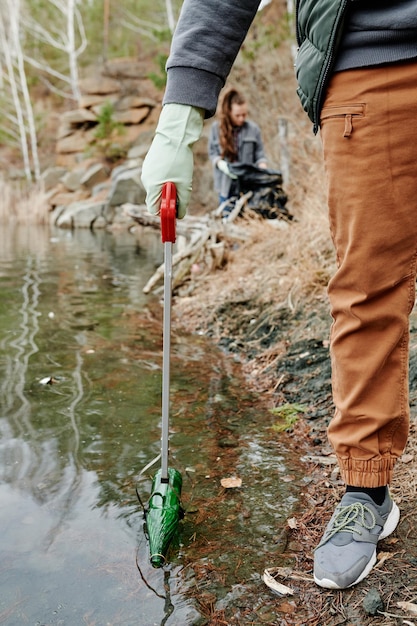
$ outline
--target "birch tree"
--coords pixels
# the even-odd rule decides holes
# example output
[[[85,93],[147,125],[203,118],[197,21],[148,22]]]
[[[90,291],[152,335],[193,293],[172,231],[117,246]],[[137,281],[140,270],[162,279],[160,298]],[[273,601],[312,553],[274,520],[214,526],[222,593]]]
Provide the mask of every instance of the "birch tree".
[[[28,15],[25,19],[25,25],[28,32],[35,40],[48,48],[55,49],[62,54],[63,64],[67,67],[65,72],[44,59],[31,56],[26,56],[24,60],[42,73],[43,79],[51,90],[67,98],[78,100],[80,96],[79,87],[78,59],[87,47],[87,39],[79,6],[82,0],[48,0],[47,7],[44,14],[48,14],[47,26]],[[62,89],[58,83],[63,83]]]
[[[166,11],[168,26],[171,33],[172,34],[173,34],[175,27],[176,22],[175,21],[173,8],[172,4],[172,0],[165,0],[166,7]]]
[[[48,0],[43,21],[35,20],[29,13],[28,5],[24,4],[25,0],[0,0],[0,90],[3,106],[2,125],[3,133],[13,142],[19,144],[26,178],[40,180],[40,165],[38,153],[35,118],[28,86],[26,69],[28,64],[35,68],[52,90],[60,95],[79,100],[78,56],[86,49],[87,41],[82,20],[78,5],[82,0]],[[61,70],[60,66],[54,67],[39,55],[31,55],[22,47],[28,44],[28,33],[37,43],[38,51],[40,48],[39,43],[59,51],[62,55],[66,71]]]
[[[122,19],[122,25],[127,28],[155,42],[160,41],[160,34],[164,33],[168,30],[172,36],[175,29],[176,23],[174,12],[173,0],[165,0],[165,16],[162,11],[155,10],[156,15],[160,15],[162,20],[158,22],[148,20],[138,16],[127,10],[122,10],[127,19]]]
[[[24,63],[24,57],[21,44],[20,0],[2,0],[0,7],[0,45],[1,85],[3,97],[7,104],[9,90],[9,100],[12,105],[11,112],[5,111],[5,119],[9,122],[4,131],[12,137],[18,137],[23,160],[25,174],[28,181],[32,180],[32,170],[36,180],[40,179],[40,167],[38,153],[35,120],[28,87]]]

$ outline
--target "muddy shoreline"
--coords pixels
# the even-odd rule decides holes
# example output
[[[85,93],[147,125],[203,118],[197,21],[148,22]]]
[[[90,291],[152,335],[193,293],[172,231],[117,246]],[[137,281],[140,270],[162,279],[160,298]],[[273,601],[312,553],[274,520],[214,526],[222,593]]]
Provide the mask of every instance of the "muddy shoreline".
[[[377,624],[383,626],[417,623],[404,602],[413,602],[417,594],[417,541],[414,536],[417,464],[415,438],[416,422],[413,410],[417,402],[417,314],[411,316],[410,384],[410,400],[412,411],[410,440],[404,456],[398,463],[392,490],[402,512],[400,524],[394,535],[379,544],[380,560],[370,575],[359,585],[342,593],[319,589],[311,580],[313,550],[321,536],[324,524],[330,516],[344,489],[335,460],[327,440],[326,429],[333,412],[328,334],[331,320],[324,287],[318,296],[296,311],[289,309],[257,306],[256,300],[229,297],[212,299],[209,284],[213,277],[206,277],[197,285],[192,298],[175,298],[174,311],[177,326],[207,336],[221,348],[229,359],[239,362],[247,378],[248,388],[257,393],[267,407],[294,407],[297,417],[283,429],[281,442],[299,462],[304,472],[304,479],[297,482],[298,489],[296,515],[281,531],[279,544],[285,534],[285,549],[271,555],[264,567],[286,567],[290,578],[280,581],[292,587],[294,595],[287,597],[276,596],[263,582],[260,576],[256,581],[243,583],[244,593],[233,599],[219,611],[213,602],[211,615],[202,623],[212,626],[227,624],[337,626],[342,624],[362,626]],[[380,601],[373,615],[364,599],[376,594]]]

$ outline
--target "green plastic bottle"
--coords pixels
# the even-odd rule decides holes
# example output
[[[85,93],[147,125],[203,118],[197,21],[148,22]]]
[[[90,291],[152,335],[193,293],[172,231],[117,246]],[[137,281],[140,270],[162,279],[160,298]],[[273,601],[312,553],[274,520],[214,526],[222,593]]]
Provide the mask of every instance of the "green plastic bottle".
[[[152,490],[148,505],[148,510],[146,514],[146,522],[149,539],[150,555],[150,561],[153,567],[158,568],[163,566],[166,562],[166,557],[169,546],[178,529],[178,524],[183,515],[183,511],[180,503],[182,484],[182,478],[180,472],[172,468],[168,468],[168,481],[163,481],[161,475],[161,469],[156,474],[152,483]]]

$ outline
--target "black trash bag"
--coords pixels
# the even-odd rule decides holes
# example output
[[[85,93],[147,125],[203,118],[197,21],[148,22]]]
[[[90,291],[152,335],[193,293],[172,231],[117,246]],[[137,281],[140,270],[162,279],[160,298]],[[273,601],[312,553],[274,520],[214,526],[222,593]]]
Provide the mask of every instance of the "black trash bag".
[[[260,168],[252,164],[238,163],[229,164],[230,171],[238,177],[237,181],[238,195],[252,191],[252,195],[248,201],[248,206],[254,211],[263,217],[269,219],[285,219],[290,221],[294,218],[286,206],[288,198],[282,187],[282,173],[278,170]]]

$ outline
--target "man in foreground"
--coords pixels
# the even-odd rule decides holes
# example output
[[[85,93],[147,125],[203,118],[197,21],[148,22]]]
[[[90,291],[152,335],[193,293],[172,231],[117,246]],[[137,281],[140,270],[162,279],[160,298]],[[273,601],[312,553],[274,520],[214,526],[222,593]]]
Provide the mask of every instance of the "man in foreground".
[[[297,4],[297,38],[299,46],[296,63],[299,97],[313,124],[314,131],[321,133],[327,177],[330,227],[337,257],[337,269],[328,286],[332,317],[331,350],[335,412],[327,433],[337,456],[346,492],[334,513],[315,552],[314,579],[319,586],[341,590],[362,581],[375,564],[377,542],[392,533],[398,524],[399,511],[389,492],[393,469],[407,442],[409,423],[408,382],[408,319],[414,303],[417,249],[416,197],[417,127],[417,0],[387,1],[360,0],[300,0]],[[204,117],[214,116],[219,95],[258,8],[259,0],[185,0],[167,64],[168,82],[158,128],[143,167],[142,177],[147,193],[148,210],[158,212],[162,184],[170,180],[177,185],[179,218],[185,214],[190,195],[193,168],[192,147],[201,134]]]

